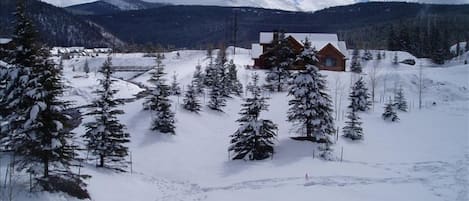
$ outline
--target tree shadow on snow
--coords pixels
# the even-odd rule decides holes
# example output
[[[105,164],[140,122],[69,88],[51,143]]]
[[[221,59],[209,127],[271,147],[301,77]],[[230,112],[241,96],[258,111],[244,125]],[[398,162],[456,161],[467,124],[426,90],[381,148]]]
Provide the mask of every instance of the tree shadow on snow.
[[[278,165],[287,165],[305,158],[313,159],[313,153],[316,157],[316,159],[319,154],[317,150],[318,144],[308,141],[299,141],[288,138],[289,139],[284,139],[280,140],[275,148],[275,153],[272,160],[273,164]]]

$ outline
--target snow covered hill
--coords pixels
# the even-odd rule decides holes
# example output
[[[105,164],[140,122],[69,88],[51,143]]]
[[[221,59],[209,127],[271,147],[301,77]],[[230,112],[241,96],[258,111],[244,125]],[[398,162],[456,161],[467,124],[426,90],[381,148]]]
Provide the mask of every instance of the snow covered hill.
[[[150,131],[151,113],[142,110],[142,98],[122,106],[126,114],[120,117],[131,136],[132,173],[118,173],[94,168],[94,161],[88,161],[81,172],[92,176],[88,188],[94,201],[156,200],[160,201],[195,200],[217,201],[260,200],[281,201],[285,200],[308,201],[313,199],[343,201],[393,201],[397,200],[456,201],[468,201],[469,177],[469,66],[457,63],[445,66],[431,67],[427,60],[416,58],[406,52],[398,52],[399,60],[416,59],[418,64],[422,63],[424,81],[423,108],[418,110],[418,84],[419,66],[392,65],[393,52],[386,51],[386,59],[364,62],[364,77],[368,82],[369,74],[375,70],[377,76],[376,101],[372,111],[362,114],[365,140],[358,142],[352,142],[340,137],[333,147],[337,161],[324,161],[318,158],[314,145],[308,142],[292,141],[290,137],[295,136],[286,120],[289,97],[284,93],[264,94],[272,99],[268,101],[270,110],[263,115],[279,125],[278,137],[273,158],[262,161],[229,161],[227,152],[229,137],[238,127],[236,121],[242,100],[239,96],[229,100],[224,113],[214,112],[205,107],[199,115],[184,111],[180,105],[182,97],[171,97],[177,121],[175,136],[165,136]],[[104,60],[105,56],[90,58],[77,58],[64,62],[66,82],[71,86],[69,99],[76,100],[77,105],[87,104],[94,96],[91,92],[97,85],[95,71]],[[175,72],[183,85],[190,83],[195,66],[200,62],[203,66],[208,62],[205,58],[205,51],[189,50],[180,52],[180,57],[176,57],[176,52],[166,53],[165,63],[168,80]],[[335,107],[336,126],[342,128],[350,85],[358,77],[349,72],[320,72],[328,76],[328,85]],[[411,111],[399,114],[401,123],[388,123],[381,119],[384,103],[397,87],[402,85]],[[249,49],[238,49],[234,58],[238,68],[239,77],[245,86],[254,71],[243,67],[252,64]],[[114,65],[153,65],[153,58],[144,58],[142,54],[113,54]],[[18,200],[71,200],[67,196],[51,194],[32,195],[18,191]],[[116,85],[121,91],[118,96],[126,99],[144,89],[121,79]],[[135,78],[125,75],[115,75],[147,86],[149,74],[145,73]],[[92,72],[85,78],[81,68],[87,59]],[[82,126],[74,131],[80,135],[85,131]],[[206,103],[209,99],[202,97],[202,103]],[[90,121],[90,117],[84,117],[83,122]],[[262,75],[263,71],[255,71]]]

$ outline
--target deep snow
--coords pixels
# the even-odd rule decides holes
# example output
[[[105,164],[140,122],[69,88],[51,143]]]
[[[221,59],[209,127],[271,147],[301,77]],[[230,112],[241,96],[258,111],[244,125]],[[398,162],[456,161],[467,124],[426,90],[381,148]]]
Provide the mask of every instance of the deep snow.
[[[207,200],[211,201],[250,200],[354,200],[364,201],[389,200],[468,201],[469,177],[469,66],[456,61],[444,66],[434,67],[426,59],[417,59],[417,66],[399,65],[395,66],[390,63],[395,53],[386,51],[386,59],[363,62],[365,80],[369,82],[368,73],[376,66],[378,82],[373,111],[361,114],[364,130],[364,141],[354,142],[339,137],[333,148],[338,160],[330,162],[318,159],[311,143],[294,141],[289,138],[295,135],[286,119],[289,97],[284,93],[269,94],[270,111],[263,113],[264,117],[270,119],[279,126],[274,158],[262,161],[230,161],[228,157],[229,135],[236,131],[238,114],[243,99],[236,97],[229,100],[224,113],[211,111],[205,106],[200,114],[185,112],[178,103],[182,103],[182,97],[171,97],[176,115],[176,136],[167,136],[149,131],[151,114],[142,110],[142,99],[123,105],[126,114],[120,117],[131,136],[132,173],[117,173],[106,170],[96,169],[92,160],[80,172],[93,176],[87,182],[94,201],[160,200]],[[97,85],[95,71],[104,60],[104,55],[96,58],[78,58],[65,62],[65,77],[71,88],[67,100],[75,100],[77,106],[89,104],[94,96],[91,92]],[[204,51],[180,51],[181,57],[176,59],[175,52],[167,53],[164,62],[169,79],[175,71],[182,84],[189,84],[196,65],[207,63]],[[342,128],[350,83],[358,77],[348,72],[321,72],[328,76],[330,94],[337,103],[337,127]],[[402,85],[410,106],[410,112],[398,114],[401,120],[398,124],[386,122],[381,119],[384,103],[392,94],[395,87]],[[234,58],[238,68],[239,77],[245,86],[252,72],[243,67],[252,64],[249,50],[239,48]],[[152,58],[142,58],[142,54],[113,55],[113,64],[153,65]],[[47,193],[31,194],[20,191],[18,200],[71,200],[68,196]],[[117,97],[127,98],[143,90],[134,84],[121,80],[115,85],[121,90]],[[420,62],[424,78],[423,109],[418,109],[418,79]],[[91,72],[87,78],[73,78],[77,75],[84,75],[80,67],[86,59],[90,62]],[[130,81],[145,84],[150,75],[146,73]],[[405,52],[399,52],[399,60],[415,57]],[[80,135],[85,131],[80,127],[74,131]],[[78,72],[71,72],[73,64]],[[92,119],[85,116],[84,123]],[[343,149],[343,161],[339,160]],[[202,103],[209,102],[202,97]],[[262,77],[264,72],[257,71]]]

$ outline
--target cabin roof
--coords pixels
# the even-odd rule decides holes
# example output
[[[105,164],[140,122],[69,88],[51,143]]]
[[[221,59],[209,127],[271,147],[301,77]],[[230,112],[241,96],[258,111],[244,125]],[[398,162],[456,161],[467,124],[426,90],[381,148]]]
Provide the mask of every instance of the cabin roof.
[[[316,50],[320,50],[323,48],[327,45],[330,44],[336,48],[338,50],[344,55],[348,58],[348,53],[346,47],[346,45],[344,41],[339,41],[338,38],[337,34],[327,33],[285,33],[285,37],[289,37],[290,36],[296,40],[298,42],[303,45],[306,38],[310,41],[312,48],[313,46]],[[260,44],[268,44],[272,43],[274,36],[274,32],[261,32],[260,35],[260,41],[259,39]]]

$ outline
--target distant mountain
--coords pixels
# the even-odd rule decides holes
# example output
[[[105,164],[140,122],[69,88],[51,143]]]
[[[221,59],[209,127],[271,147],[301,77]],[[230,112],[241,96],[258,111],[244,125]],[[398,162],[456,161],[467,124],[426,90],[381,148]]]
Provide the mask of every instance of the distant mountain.
[[[308,12],[293,12],[258,8],[238,7],[194,6],[167,6],[153,9],[129,11],[103,15],[85,16],[91,21],[95,22],[127,42],[141,44],[150,44],[173,45],[177,47],[200,47],[209,43],[216,44],[223,41],[230,42],[233,37],[233,23],[236,15],[237,25],[237,44],[247,47],[253,42],[258,40],[259,31],[285,30],[289,32],[343,32],[372,25],[399,21],[418,17],[433,16],[454,16],[461,15],[466,17],[461,18],[462,22],[469,22],[469,5],[436,5],[395,2],[373,2],[369,3],[362,3],[346,6],[333,7],[312,13]],[[468,29],[458,29],[458,33],[451,33],[455,35],[469,35]]]
[[[119,39],[116,38],[111,34],[99,26],[91,22],[89,22],[78,16],[73,15],[61,8],[58,8],[46,3],[35,0],[26,0],[26,10],[27,14],[33,21],[34,25],[39,31],[40,37],[42,41],[51,46],[85,46],[89,47],[108,46],[121,43]],[[15,19],[13,14],[16,6],[16,0],[0,0],[0,36],[10,37],[13,32]]]
[[[132,10],[140,10],[145,9],[156,8],[164,6],[169,5],[164,3],[150,3],[145,1],[139,0],[102,0],[98,1],[66,7],[65,9],[75,14],[82,15],[94,15],[111,14],[116,13],[121,11]]]

